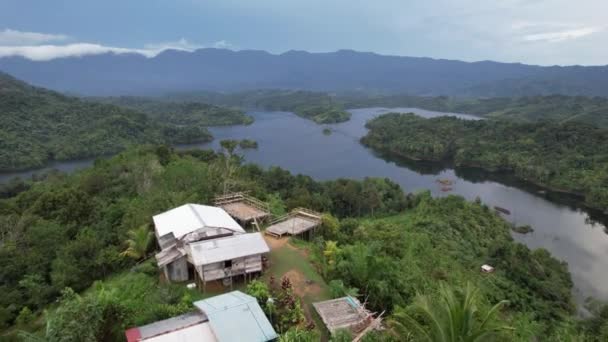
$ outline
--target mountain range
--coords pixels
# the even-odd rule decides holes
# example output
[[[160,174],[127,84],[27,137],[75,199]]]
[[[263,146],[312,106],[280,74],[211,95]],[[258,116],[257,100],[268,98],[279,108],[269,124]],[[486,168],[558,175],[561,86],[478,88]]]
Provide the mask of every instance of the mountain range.
[[[195,90],[224,91],[238,91],[265,88],[295,89],[338,92],[359,91],[382,94],[401,93],[422,96],[445,95],[467,97],[518,96],[559,94],[566,95],[608,96],[608,66],[542,66],[486,61],[472,62],[414,57],[390,56],[347,50],[325,53],[314,53],[295,51],[277,54],[254,50],[234,51],[223,49],[205,48],[193,52],[168,50],[150,58],[137,54],[105,54],[62,58],[46,61],[34,61],[20,57],[0,57],[0,69],[32,84],[74,94],[102,96],[115,95],[154,95]]]

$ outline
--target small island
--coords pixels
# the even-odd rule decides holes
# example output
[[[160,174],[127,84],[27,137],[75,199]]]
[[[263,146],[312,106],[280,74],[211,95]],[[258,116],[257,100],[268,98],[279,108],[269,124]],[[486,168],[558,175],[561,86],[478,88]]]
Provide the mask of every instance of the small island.
[[[520,234],[526,234],[534,232],[534,229],[529,225],[525,225],[519,226],[513,225],[512,230],[513,231]]]
[[[256,149],[258,148],[258,144],[257,141],[249,139],[243,139],[239,141],[239,147],[242,149]]]
[[[332,134],[332,130],[329,128],[324,128],[322,132],[323,132],[323,134],[327,136]]]

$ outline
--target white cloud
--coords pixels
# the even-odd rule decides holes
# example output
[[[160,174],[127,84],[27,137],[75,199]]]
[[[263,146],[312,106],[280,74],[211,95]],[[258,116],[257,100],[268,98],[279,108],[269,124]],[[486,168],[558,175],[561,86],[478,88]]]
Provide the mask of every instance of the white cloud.
[[[66,35],[56,34],[51,34],[32,32],[26,32],[15,30],[9,29],[5,29],[2,31],[0,31],[0,45],[20,46],[35,45],[52,42],[64,41],[70,38]]]
[[[87,55],[92,55],[108,53],[124,54],[125,53],[137,53],[151,58],[160,52],[156,50],[136,49],[110,47],[96,44],[80,43],[75,44],[59,45],[16,46],[0,46],[0,57],[20,56],[35,61],[46,61],[58,58],[71,57],[79,57]]]
[[[181,38],[180,40],[174,41],[149,44],[145,44],[145,48],[149,50],[154,50],[163,51],[168,49],[188,51],[193,51],[197,49],[203,48],[205,46],[189,42],[186,38]]]
[[[81,42],[62,45],[52,44],[43,44],[47,42],[68,40],[69,36],[30,32],[23,32],[7,29],[0,32],[0,58],[5,57],[19,56],[36,61],[46,61],[58,58],[73,57],[81,57],[87,55],[97,55],[107,53],[123,54],[132,53],[139,54],[149,58],[153,57],[166,50],[192,51],[205,47],[202,45],[191,42],[184,38],[174,41],[147,44],[142,48],[128,48],[109,46],[98,44]],[[221,48],[230,48],[233,46],[224,39],[213,44],[214,47]]]
[[[592,27],[584,27],[582,28],[571,29],[565,30],[530,34],[523,36],[523,41],[534,42],[548,42],[553,43],[580,38],[602,31],[602,28]]]

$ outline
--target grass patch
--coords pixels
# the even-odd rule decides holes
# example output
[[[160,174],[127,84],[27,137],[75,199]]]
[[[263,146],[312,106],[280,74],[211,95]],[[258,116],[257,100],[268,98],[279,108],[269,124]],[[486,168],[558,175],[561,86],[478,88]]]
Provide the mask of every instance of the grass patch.
[[[270,266],[261,279],[267,282],[273,275],[278,283],[283,276],[287,275],[293,283],[295,293],[302,299],[304,309],[306,316],[314,321],[317,330],[326,341],[329,338],[327,330],[320,318],[316,313],[312,305],[315,302],[327,300],[332,298],[328,285],[316,270],[308,257],[307,242],[301,240],[291,239],[296,246],[290,243],[285,243],[280,246],[273,248],[269,256]],[[307,279],[310,283],[306,283]]]

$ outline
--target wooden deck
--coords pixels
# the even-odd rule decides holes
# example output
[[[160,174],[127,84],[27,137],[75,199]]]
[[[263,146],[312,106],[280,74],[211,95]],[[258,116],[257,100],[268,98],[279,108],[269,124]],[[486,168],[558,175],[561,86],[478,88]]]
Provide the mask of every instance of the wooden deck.
[[[272,236],[279,238],[286,234],[293,235],[299,235],[304,233],[321,225],[321,214],[315,212],[304,208],[297,208],[288,214],[273,221],[270,226],[266,229],[265,233]]]
[[[222,208],[231,216],[243,223],[248,223],[253,221],[257,222],[261,221],[270,216],[269,208],[267,204],[242,192],[238,192],[216,197],[214,201],[215,205]]]

